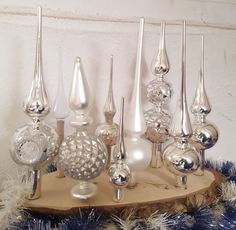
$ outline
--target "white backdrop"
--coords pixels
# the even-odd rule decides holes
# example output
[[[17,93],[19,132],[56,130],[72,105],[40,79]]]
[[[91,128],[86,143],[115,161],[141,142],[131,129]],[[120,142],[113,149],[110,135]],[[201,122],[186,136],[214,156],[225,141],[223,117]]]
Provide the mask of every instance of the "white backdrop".
[[[236,67],[235,63],[236,43],[236,30],[235,17],[236,3],[232,0],[181,0],[177,1],[171,0],[128,0],[124,1],[106,0],[94,1],[70,0],[32,1],[24,0],[20,1],[12,0],[0,1],[0,119],[0,145],[1,151],[0,170],[11,172],[14,164],[10,158],[8,150],[11,136],[16,128],[23,125],[30,120],[22,111],[22,103],[29,89],[33,75],[35,52],[36,28],[36,6],[40,4],[43,8],[43,60],[45,81],[51,103],[54,103],[59,74],[63,74],[66,97],[68,97],[73,71],[74,57],[78,56],[82,57],[84,69],[94,100],[94,106],[91,114],[95,114],[93,127],[103,120],[102,110],[108,86],[110,54],[114,54],[114,88],[115,100],[118,108],[121,96],[125,96],[128,100],[131,92],[134,74],[136,52],[139,24],[139,17],[144,16],[146,20],[144,40],[143,65],[143,101],[145,109],[151,106],[146,100],[145,85],[154,78],[150,71],[151,60],[158,46],[160,27],[160,21],[167,20],[166,33],[167,49],[171,66],[171,70],[165,79],[172,84],[174,94],[170,103],[170,110],[174,111],[179,88],[180,72],[180,46],[181,20],[186,19],[188,24],[187,31],[187,93],[189,107],[192,102],[196,86],[200,61],[200,35],[205,34],[205,78],[206,88],[212,107],[212,112],[207,118],[218,126],[220,134],[219,140],[215,147],[206,152],[207,157],[235,160],[235,154],[236,142],[235,138],[236,122]],[[46,119],[49,123],[56,124],[52,114]],[[66,133],[72,132],[68,125]],[[119,120],[117,114],[115,120]]]

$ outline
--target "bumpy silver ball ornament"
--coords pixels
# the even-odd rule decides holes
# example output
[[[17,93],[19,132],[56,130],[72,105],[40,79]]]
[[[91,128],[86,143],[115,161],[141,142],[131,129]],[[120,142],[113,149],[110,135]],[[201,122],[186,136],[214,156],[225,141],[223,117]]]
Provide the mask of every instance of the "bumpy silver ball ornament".
[[[58,135],[54,129],[47,125],[37,124],[37,126],[33,123],[27,125],[17,129],[15,133],[12,138],[11,147],[10,151],[12,159],[18,164],[32,167],[36,167],[40,168],[47,163],[56,156],[59,145]]]
[[[85,181],[90,180],[99,176],[104,169],[107,159],[106,147],[97,137],[92,135],[88,135],[85,131],[79,131],[74,134],[67,137],[62,143],[59,152],[59,162],[64,171],[65,175],[77,180]]]

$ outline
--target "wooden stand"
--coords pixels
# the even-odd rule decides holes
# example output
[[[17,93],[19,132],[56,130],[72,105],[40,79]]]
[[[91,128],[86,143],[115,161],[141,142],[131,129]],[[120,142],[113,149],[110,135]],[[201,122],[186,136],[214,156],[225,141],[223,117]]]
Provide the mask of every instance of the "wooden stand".
[[[205,174],[201,176],[192,175],[188,176],[188,188],[184,190],[179,189],[174,186],[176,178],[163,167],[157,169],[149,168],[141,172],[137,172],[137,186],[133,189],[125,189],[124,200],[120,203],[116,203],[112,200],[113,194],[113,189],[109,182],[108,176],[105,173],[92,181],[98,186],[98,191],[97,195],[89,200],[85,201],[76,200],[70,196],[70,190],[78,181],[68,178],[57,178],[55,173],[45,174],[42,179],[42,196],[36,200],[26,202],[25,207],[35,211],[44,212],[54,214],[61,214],[70,215],[78,212],[80,208],[100,208],[105,212],[116,215],[122,212],[130,213],[131,209],[135,209],[137,217],[144,217],[148,216],[158,209],[160,213],[167,212],[176,212],[180,211],[185,212],[190,210],[194,207],[212,204],[219,195],[219,185],[224,181],[224,177],[216,171],[210,170],[205,170]]]

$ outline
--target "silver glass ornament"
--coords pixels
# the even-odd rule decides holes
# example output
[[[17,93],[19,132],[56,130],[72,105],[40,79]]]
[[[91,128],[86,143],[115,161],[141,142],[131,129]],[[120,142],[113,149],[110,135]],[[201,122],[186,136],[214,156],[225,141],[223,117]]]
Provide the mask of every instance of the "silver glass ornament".
[[[123,199],[124,193],[124,188],[127,187],[131,176],[130,170],[127,164],[126,163],[126,157],[127,159],[124,138],[124,98],[122,98],[121,108],[120,121],[120,122],[119,142],[116,146],[117,151],[114,151],[114,161],[109,168],[108,173],[110,179],[110,183],[111,183],[115,190],[115,194],[114,199],[115,202],[119,202]]]
[[[113,147],[116,143],[119,131],[118,129],[118,125],[113,121],[114,115],[115,117],[116,110],[113,93],[113,56],[111,56],[111,60],[110,77],[110,81],[108,93],[104,107],[103,111],[104,113],[105,119],[105,123],[99,125],[96,130],[96,134],[103,142],[106,146],[107,148],[108,154],[107,169],[110,165],[111,161],[111,153],[112,145]]]
[[[144,138],[144,134],[146,130],[146,125],[144,117],[142,104],[141,97],[141,68],[142,52],[143,36],[144,22],[144,18],[140,18],[140,22],[139,37],[138,44],[136,66],[135,77],[133,89],[131,98],[131,102],[129,106],[129,109],[126,121],[126,127],[125,134],[126,132],[125,140],[127,152],[127,162],[129,166],[132,171],[132,180],[135,185],[135,179],[134,181],[135,176],[134,172],[137,170],[141,170],[147,167],[151,160],[151,155],[152,147],[150,142]]]
[[[87,82],[82,70],[81,62],[81,58],[75,58],[74,74],[71,87],[69,101],[69,105],[75,114],[75,119],[71,121],[71,125],[76,128],[76,132],[73,134],[65,138],[60,147],[59,152],[59,162],[63,170],[65,175],[77,180],[80,180],[80,183],[71,189],[71,195],[75,198],[86,200],[90,198],[96,194],[97,189],[96,185],[88,181],[95,178],[101,174],[104,169],[107,162],[107,153],[106,146],[94,135],[90,134],[87,130],[92,121],[91,117],[88,114],[91,107],[91,99]]]
[[[144,113],[147,126],[146,136],[153,144],[152,154],[151,167],[157,168],[161,166],[161,148],[162,144],[169,138],[169,127],[171,119],[169,112],[163,109],[163,105],[167,103],[170,99],[172,94],[172,89],[169,83],[164,80],[164,76],[169,72],[170,67],[166,49],[165,44],[165,25],[164,21],[161,25],[161,32],[159,44],[159,48],[158,52],[153,59],[151,68],[152,72],[157,78],[153,80],[147,85],[147,94],[148,100],[155,106]]]
[[[49,113],[50,109],[46,91],[45,90],[43,79],[42,66],[41,42],[42,38],[42,11],[41,7],[38,7],[38,27],[36,51],[36,56],[34,76],[31,87],[30,92],[24,103],[24,110],[26,114],[32,118],[32,122],[16,130],[11,141],[11,147],[10,151],[12,159],[18,164],[28,166],[31,168],[28,179],[31,184],[31,190],[27,198],[30,199],[36,199],[40,197],[41,193],[41,168],[51,160],[57,153],[59,145],[59,139],[57,134],[55,130],[49,126],[43,123],[43,118]]]
[[[191,112],[194,114],[195,118],[193,125],[193,134],[191,140],[193,144],[201,154],[201,166],[199,170],[194,174],[198,175],[203,175],[204,173],[205,151],[205,150],[210,148],[214,146],[216,143],[218,139],[218,131],[215,125],[212,124],[207,121],[206,122],[206,117],[211,111],[211,107],[206,93],[204,81],[204,38],[202,35],[201,61],[201,62],[199,74],[199,79],[198,86],[196,90],[195,97],[193,103],[191,107]]]
[[[185,21],[183,25],[182,38],[182,50],[181,73],[181,83],[180,96],[174,116],[171,123],[170,132],[175,139],[174,143],[170,144],[163,152],[163,160],[164,164],[168,170],[176,176],[176,186],[182,189],[187,189],[187,174],[195,172],[199,168],[200,164],[200,156],[193,146],[188,143],[188,141],[192,134],[192,129],[189,117],[186,95],[186,25]]]

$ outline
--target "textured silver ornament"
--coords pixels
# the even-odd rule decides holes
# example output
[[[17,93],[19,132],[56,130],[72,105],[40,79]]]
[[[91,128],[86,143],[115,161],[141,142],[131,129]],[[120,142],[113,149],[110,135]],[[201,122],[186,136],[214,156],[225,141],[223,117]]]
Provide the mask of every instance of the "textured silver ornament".
[[[172,89],[169,83],[164,80],[164,76],[168,73],[170,68],[169,63],[168,57],[165,45],[165,23],[161,23],[161,32],[159,44],[159,48],[158,53],[154,56],[151,68],[152,73],[157,77],[153,80],[147,85],[147,97],[150,103],[154,104],[154,107],[146,111],[144,115],[146,120],[147,130],[145,134],[148,140],[153,142],[151,166],[155,168],[161,167],[161,146],[169,137],[169,128],[171,117],[168,111],[166,111],[161,107],[165,104],[170,100],[172,93]]]
[[[40,197],[41,193],[41,168],[51,161],[58,152],[59,144],[59,138],[55,130],[49,126],[43,123],[43,118],[50,112],[50,108],[43,80],[42,63],[42,49],[41,45],[42,37],[42,8],[38,6],[38,29],[37,34],[36,55],[34,76],[29,94],[24,103],[24,110],[26,114],[32,118],[32,123],[26,125],[16,130],[16,131],[12,138],[10,151],[12,159],[18,164],[19,164],[31,167],[28,179],[30,183],[30,191],[27,198],[30,199],[36,199]]]
[[[182,189],[187,189],[187,175],[190,173],[196,172],[200,165],[200,156],[194,147],[189,144],[188,141],[192,134],[192,129],[189,117],[187,104],[186,93],[186,24],[184,21],[183,25],[182,38],[182,50],[181,73],[181,83],[180,98],[177,105],[177,108],[174,115],[171,126],[171,135],[175,138],[175,142],[166,147],[163,153],[163,161],[166,168],[176,176],[176,186]]]
[[[77,180],[85,181],[90,180],[99,176],[104,169],[104,165],[106,164],[107,158],[107,154],[105,150],[104,152],[105,146],[97,137],[87,133],[86,131],[76,131],[78,132],[67,137],[62,143],[60,148],[59,159],[60,164],[64,171],[65,175]]]
[[[75,118],[71,121],[71,125],[76,128],[76,132],[73,134],[65,138],[60,147],[59,152],[59,163],[65,174],[65,175],[77,180],[80,180],[80,183],[71,189],[71,194],[74,198],[87,200],[96,194],[97,188],[95,184],[88,182],[90,180],[100,175],[104,169],[107,162],[107,153],[106,146],[94,135],[90,134],[87,130],[92,121],[91,117],[88,115],[91,105],[91,98],[87,82],[82,69],[81,58],[75,58],[74,71],[70,93],[69,101],[69,105],[75,114]]]

